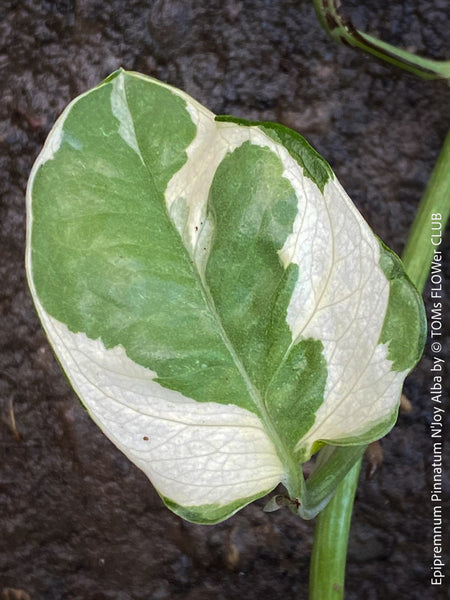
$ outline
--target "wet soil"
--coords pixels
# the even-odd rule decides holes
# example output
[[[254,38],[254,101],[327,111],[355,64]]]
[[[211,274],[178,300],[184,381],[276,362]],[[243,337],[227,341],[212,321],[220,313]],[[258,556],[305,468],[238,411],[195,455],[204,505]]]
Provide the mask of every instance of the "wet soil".
[[[89,419],[64,378],[41,329],[27,289],[23,264],[25,233],[24,195],[28,174],[54,120],[71,98],[97,83],[119,66],[144,72],[183,88],[214,111],[247,118],[279,121],[299,131],[329,160],[338,176],[376,233],[399,253],[449,124],[449,92],[446,84],[424,82],[380,64],[348,48],[337,46],[320,29],[310,2],[299,0],[154,0],[42,0],[1,0],[0,41],[0,166],[0,597],[21,600],[214,600],[307,598],[308,570],[314,523],[301,520],[285,510],[270,514],[262,512],[264,501],[256,502],[223,524],[211,527],[184,523],[164,507],[147,479],[116,450]],[[406,391],[413,405],[383,442],[384,466],[371,481],[360,480],[349,548],[347,600],[414,600],[450,598],[448,587],[432,588],[429,583],[432,554],[432,508],[429,498],[432,470],[430,378],[431,351],[428,343],[423,361],[407,380]],[[361,3],[348,0],[346,9],[368,31],[432,57],[450,57],[448,0],[429,0]],[[449,492],[448,445],[444,446],[446,465],[445,494]],[[448,356],[449,330],[445,323],[443,356]],[[448,236],[441,249],[448,253]],[[444,267],[448,282],[449,262]]]

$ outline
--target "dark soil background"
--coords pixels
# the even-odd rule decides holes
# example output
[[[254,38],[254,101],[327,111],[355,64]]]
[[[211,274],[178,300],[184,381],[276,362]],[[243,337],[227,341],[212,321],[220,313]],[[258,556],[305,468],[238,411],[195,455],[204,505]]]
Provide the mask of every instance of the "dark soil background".
[[[142,71],[182,88],[217,113],[279,121],[299,131],[326,157],[366,219],[387,244],[399,253],[449,125],[449,88],[442,82],[424,82],[332,42],[318,25],[311,2],[304,0],[110,0],[0,0],[0,168],[0,598],[20,600],[250,600],[307,599],[309,563],[314,523],[302,521],[286,510],[266,515],[262,499],[216,527],[186,524],[164,507],[147,479],[96,428],[76,399],[53,356],[34,311],[24,274],[25,213],[24,194],[29,171],[56,117],[73,97],[95,85],[118,67]],[[350,541],[347,581],[347,600],[414,600],[450,598],[448,586],[430,587],[432,551],[432,506],[429,499],[432,471],[430,376],[431,352],[428,342],[423,361],[408,378],[405,390],[414,407],[383,441],[384,465],[372,480],[360,479]],[[434,58],[449,56],[450,14],[448,0],[374,1],[363,3],[346,1],[346,9],[365,30]],[[447,474],[445,495],[449,500],[448,443],[445,448]],[[448,357],[449,332],[447,323],[442,356]],[[448,236],[441,249],[448,255]]]

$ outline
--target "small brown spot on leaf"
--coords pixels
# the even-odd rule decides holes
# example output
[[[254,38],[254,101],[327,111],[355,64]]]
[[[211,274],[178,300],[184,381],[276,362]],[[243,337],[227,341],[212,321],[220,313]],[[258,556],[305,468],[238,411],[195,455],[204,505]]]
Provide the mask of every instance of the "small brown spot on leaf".
[[[144,436],[143,439],[144,441],[148,441],[149,439],[149,437],[148,436]]]

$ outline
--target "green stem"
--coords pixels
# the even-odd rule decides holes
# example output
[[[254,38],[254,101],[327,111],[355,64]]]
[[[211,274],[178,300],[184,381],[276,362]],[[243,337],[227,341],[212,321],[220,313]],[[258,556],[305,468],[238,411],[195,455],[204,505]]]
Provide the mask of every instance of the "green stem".
[[[450,79],[450,61],[441,61],[425,58],[403,50],[356,29],[351,20],[343,16],[338,9],[339,3],[335,0],[312,0],[319,20],[322,26],[333,39],[343,44],[352,46],[371,54],[376,57],[425,79]]]
[[[442,227],[441,232],[443,232],[450,213],[450,130],[445,139],[444,144],[433,171],[424,195],[419,205],[418,211],[410,231],[402,257],[407,273],[419,291],[422,292],[428,277],[434,249],[438,249],[438,237],[431,239],[432,234],[439,235],[439,231],[431,231],[432,215],[440,214]]]
[[[310,600],[342,600],[344,596],[345,566],[351,515],[361,464],[361,459],[348,473],[338,487],[334,496],[317,518],[310,572]],[[434,250],[439,248],[432,243],[431,221],[440,222],[441,226],[440,232],[443,233],[450,214],[450,131],[449,131],[411,228],[402,258],[406,271],[420,293],[422,293],[428,276]],[[434,217],[439,214],[441,218],[436,221]]]
[[[341,600],[344,596],[344,580],[347,548],[354,498],[361,466],[361,458],[352,468],[338,486],[332,499],[328,505],[319,515],[317,520],[310,571],[310,600]]]

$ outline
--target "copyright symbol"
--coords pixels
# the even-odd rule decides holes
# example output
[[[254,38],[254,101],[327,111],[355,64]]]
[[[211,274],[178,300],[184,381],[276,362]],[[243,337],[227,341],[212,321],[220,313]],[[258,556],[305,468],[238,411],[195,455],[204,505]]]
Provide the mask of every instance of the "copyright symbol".
[[[433,352],[437,353],[441,351],[442,347],[440,343],[438,342],[434,342],[431,344],[431,348]]]

